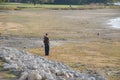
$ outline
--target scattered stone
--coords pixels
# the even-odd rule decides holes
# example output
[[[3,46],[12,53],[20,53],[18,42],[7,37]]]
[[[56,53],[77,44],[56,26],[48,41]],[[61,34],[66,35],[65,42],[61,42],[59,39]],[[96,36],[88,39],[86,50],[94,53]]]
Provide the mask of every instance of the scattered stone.
[[[28,72],[24,72],[20,75],[22,76],[18,79],[21,80],[27,80],[28,78]]]
[[[71,69],[66,65],[62,63],[58,63],[55,61],[51,61],[44,58],[43,57],[34,55],[25,51],[20,51],[16,49],[7,47],[0,47],[0,57],[7,62],[3,64],[4,68],[5,69],[9,69],[11,70],[18,75],[21,75],[19,79],[20,80],[107,80],[104,77],[94,74],[93,70],[87,70],[90,71],[90,74],[85,73],[81,73],[73,70]]]

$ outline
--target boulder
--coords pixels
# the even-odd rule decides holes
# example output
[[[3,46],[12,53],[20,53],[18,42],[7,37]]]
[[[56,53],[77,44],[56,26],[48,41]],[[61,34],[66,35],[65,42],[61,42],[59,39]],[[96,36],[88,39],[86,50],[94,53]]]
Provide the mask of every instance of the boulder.
[[[99,76],[95,74],[91,71],[90,70],[90,74],[85,73],[81,73],[77,71],[72,70],[69,66],[64,64],[65,63],[59,63],[53,60],[51,61],[44,58],[40,56],[37,56],[25,51],[21,51],[14,48],[6,47],[0,47],[0,58],[1,58],[7,62],[3,64],[5,70],[6,69],[11,69],[13,73],[14,72],[18,74],[16,75],[20,75],[20,76],[19,80],[107,80],[104,77],[100,76]]]
[[[21,80],[28,80],[28,72],[24,72],[20,75],[22,76],[18,79]]]
[[[28,80],[42,80],[42,76],[40,75],[38,71],[31,71],[33,72],[29,72],[28,76]]]

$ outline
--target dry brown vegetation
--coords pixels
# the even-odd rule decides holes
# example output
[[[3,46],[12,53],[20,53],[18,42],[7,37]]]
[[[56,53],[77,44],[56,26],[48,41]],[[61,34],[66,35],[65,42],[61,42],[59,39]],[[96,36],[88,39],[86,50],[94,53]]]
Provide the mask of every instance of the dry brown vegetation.
[[[91,67],[95,68],[99,68],[107,66],[115,67],[120,65],[119,60],[120,55],[119,54],[120,47],[120,43],[116,45],[116,43],[114,43],[106,45],[102,44],[99,42],[90,42],[92,43],[79,44],[73,43],[65,44],[61,46],[56,46],[51,48],[50,55],[49,57],[45,57],[52,60],[56,60],[61,62],[61,61],[65,63],[75,63],[73,64],[77,63],[81,63],[83,64],[94,65]],[[34,48],[36,49],[32,49],[28,50],[29,52],[34,53],[38,55],[44,56],[44,49],[42,48]],[[113,47],[110,47],[111,46]]]
[[[51,46],[50,52],[50,56],[47,56],[49,57],[44,56],[44,48],[42,47],[29,48],[25,49],[25,50],[30,52],[44,57],[51,60],[55,60],[59,62],[63,62],[67,64],[73,68],[81,71],[87,68],[99,69],[100,68],[114,68],[118,70],[120,70],[120,37],[120,33],[119,29],[115,29],[110,27],[110,25],[106,25],[106,21],[112,18],[114,18],[120,16],[120,11],[116,9],[115,10],[111,9],[93,10],[53,10],[25,9],[26,10],[16,11],[1,11],[0,14],[0,28],[1,36],[5,36],[34,37],[38,37],[43,38],[44,33],[48,32],[52,43],[52,41],[62,40],[63,41],[62,45],[56,46]],[[117,80],[118,76],[116,79],[116,77],[112,79],[110,80]],[[78,64],[78,66],[77,67],[74,65]],[[100,35],[96,34],[100,33]],[[2,40],[1,43],[2,45]]]

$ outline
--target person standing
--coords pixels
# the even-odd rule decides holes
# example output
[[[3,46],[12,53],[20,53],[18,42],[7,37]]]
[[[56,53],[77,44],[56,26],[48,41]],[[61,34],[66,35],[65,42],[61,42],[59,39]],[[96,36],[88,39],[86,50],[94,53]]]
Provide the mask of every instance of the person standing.
[[[48,56],[49,54],[49,40],[48,33],[46,33],[44,37],[44,41],[42,42],[44,42],[45,52],[45,56]]]

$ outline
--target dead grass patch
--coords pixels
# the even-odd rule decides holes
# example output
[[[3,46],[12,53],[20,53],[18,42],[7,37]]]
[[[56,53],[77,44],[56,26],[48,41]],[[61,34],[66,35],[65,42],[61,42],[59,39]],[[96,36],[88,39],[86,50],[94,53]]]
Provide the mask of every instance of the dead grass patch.
[[[95,68],[105,67],[108,66],[113,67],[120,66],[119,61],[119,57],[120,55],[118,54],[119,52],[119,48],[120,46],[118,45],[114,45],[117,43],[108,44],[104,45],[104,43],[96,42],[90,42],[92,43],[87,43],[83,44],[79,43],[74,43],[66,44],[59,46],[52,47],[50,51],[50,56],[46,57],[46,58],[51,60],[55,60],[69,64],[71,63],[75,64],[76,63],[80,63],[88,65],[94,65]],[[44,54],[44,48],[39,48],[35,49],[30,49],[26,50],[28,51],[35,54],[40,55],[44,57],[45,57]],[[108,46],[111,46],[111,48],[108,48]],[[112,47],[112,51],[111,49]],[[116,50],[116,54],[115,52]]]

